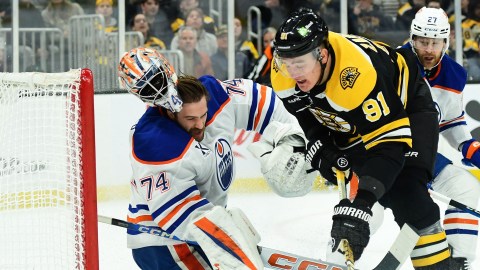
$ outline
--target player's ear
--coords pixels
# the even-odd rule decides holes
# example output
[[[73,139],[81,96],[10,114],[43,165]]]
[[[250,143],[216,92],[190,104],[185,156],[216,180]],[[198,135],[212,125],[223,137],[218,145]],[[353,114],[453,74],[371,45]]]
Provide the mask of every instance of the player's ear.
[[[319,60],[322,64],[326,64],[326,63],[328,59],[328,50],[324,48],[320,48]]]

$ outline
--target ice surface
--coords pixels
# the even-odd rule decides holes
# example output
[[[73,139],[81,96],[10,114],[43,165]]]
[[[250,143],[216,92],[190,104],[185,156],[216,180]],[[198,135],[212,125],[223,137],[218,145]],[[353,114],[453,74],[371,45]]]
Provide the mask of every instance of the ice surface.
[[[239,207],[244,211],[259,232],[262,238],[260,245],[309,257],[325,259],[325,252],[331,225],[331,216],[333,207],[338,201],[338,194],[334,192],[313,192],[303,197],[297,198],[282,198],[272,193],[235,193],[230,195],[229,207]],[[101,223],[99,223],[99,231],[100,269],[133,270],[138,268],[132,258],[130,250],[126,248],[126,234],[125,229]],[[399,228],[393,220],[392,213],[388,209],[385,213],[384,223],[372,237],[362,257],[356,264],[356,268],[363,270],[372,268],[380,261],[391,245],[399,232]],[[100,203],[98,209],[99,214],[121,219],[125,219],[128,200],[114,201]],[[409,260],[400,269],[405,270],[412,270],[413,268]],[[473,269],[480,269],[480,259],[473,263]],[[447,207],[439,203],[442,212]],[[477,244],[480,252],[480,240]]]

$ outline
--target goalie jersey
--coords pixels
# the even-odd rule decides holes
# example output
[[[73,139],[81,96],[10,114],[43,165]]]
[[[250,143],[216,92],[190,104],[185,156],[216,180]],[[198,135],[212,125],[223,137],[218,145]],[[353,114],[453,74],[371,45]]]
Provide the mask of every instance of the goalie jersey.
[[[466,84],[467,76],[465,69],[446,54],[445,54],[438,65],[427,75],[421,63],[417,60],[418,65],[421,72],[426,78],[431,88],[432,97],[439,113],[439,124],[441,134],[453,148],[459,150],[460,144],[473,138],[468,130],[464,115],[465,115],[463,103],[463,90]],[[435,176],[448,164],[453,163],[443,155],[438,154],[435,166]],[[401,47],[412,50],[411,44],[407,43]]]
[[[262,133],[270,121],[292,123],[297,121],[285,108],[272,89],[249,80],[238,79],[221,82],[210,76],[204,76],[199,79],[209,92],[207,119],[204,139],[200,142],[196,141],[174,121],[168,118],[164,109],[157,107],[149,107],[131,131],[131,151],[130,156],[133,173],[131,183],[131,199],[127,217],[129,222],[150,226],[156,226],[182,239],[192,241],[186,228],[192,220],[217,205],[225,207],[227,202],[227,192],[234,178],[234,158],[232,149],[235,129],[244,129]],[[182,242],[128,230],[128,248],[136,248],[177,244]]]

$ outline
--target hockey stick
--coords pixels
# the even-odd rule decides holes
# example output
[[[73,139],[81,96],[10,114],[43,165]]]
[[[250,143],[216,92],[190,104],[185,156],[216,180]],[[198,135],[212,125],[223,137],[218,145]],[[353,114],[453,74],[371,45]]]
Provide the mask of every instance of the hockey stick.
[[[340,244],[341,245],[343,245],[345,260],[345,264],[347,265],[347,269],[349,270],[353,270],[354,268],[354,257],[353,252],[347,239],[341,239]],[[340,198],[340,200],[347,198],[346,191],[345,175],[343,171],[337,169],[336,174],[339,192]]]
[[[433,198],[445,203],[453,207],[455,207],[462,210],[467,212],[479,218],[480,218],[480,211],[478,210],[468,206],[460,202],[450,198],[433,190],[429,189],[428,190],[429,192],[432,197]]]
[[[349,270],[344,266],[342,266],[317,259],[309,258],[294,254],[281,251],[266,247],[258,246],[259,252],[265,267],[273,269],[288,269],[292,270],[309,269],[342,270]],[[184,242],[193,245],[197,245],[199,244],[193,241],[183,240],[166,232],[158,227],[148,226],[137,224],[114,218],[98,215],[98,221],[107,224],[154,235]]]
[[[409,257],[420,237],[412,227],[405,223],[397,236],[397,237],[391,247],[387,253],[380,262],[373,270],[398,270]],[[343,171],[337,170],[337,181],[340,195],[340,199],[346,198],[346,191],[345,176]],[[344,249],[350,251],[351,257],[352,267],[353,267],[353,254],[349,246],[344,246]],[[345,255],[347,262],[347,267],[351,267],[348,265],[349,259],[346,251]],[[347,268],[352,270],[353,268]]]
[[[392,246],[382,260],[373,270],[395,270],[400,269],[404,262],[409,258],[412,251],[416,245],[420,237],[410,225],[404,224]]]

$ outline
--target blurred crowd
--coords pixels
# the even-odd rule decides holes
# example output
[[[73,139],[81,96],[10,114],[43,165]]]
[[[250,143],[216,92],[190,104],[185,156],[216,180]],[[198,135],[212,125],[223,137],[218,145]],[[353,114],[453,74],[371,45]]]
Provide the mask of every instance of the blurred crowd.
[[[183,53],[184,69],[179,72],[196,76],[211,74],[222,80],[227,78],[228,49],[226,21],[216,22],[209,14],[209,0],[126,0],[126,23],[127,31],[138,31],[144,36],[144,46],[165,50],[179,50]],[[249,78],[268,85],[270,83],[269,74],[271,60],[273,55],[271,46],[277,28],[290,12],[301,7],[311,8],[325,19],[332,31],[340,32],[340,0],[301,0],[297,1],[279,0],[235,0],[235,77]],[[452,26],[449,54],[455,59],[454,14],[454,0],[348,0],[348,33],[354,34],[385,42],[393,46],[402,45],[408,39],[410,24],[416,13],[423,6],[443,8],[449,16]],[[114,32],[118,30],[118,13],[116,0],[19,0],[20,28],[45,27],[61,29],[65,39],[69,34],[68,20],[73,16],[87,14],[101,14],[104,19],[104,32]],[[464,67],[468,70],[470,82],[480,80],[480,0],[461,0],[462,17],[463,49]],[[255,46],[257,39],[247,36],[247,10],[253,6],[260,10],[262,47]],[[0,27],[7,28],[12,26],[12,1],[0,1]],[[5,70],[5,50],[0,46],[0,72]],[[40,57],[47,52],[36,45],[36,57]],[[255,15],[251,21],[253,30],[258,27]],[[0,45],[8,42],[0,37]],[[223,6],[225,15],[227,6],[225,2]],[[37,68],[30,66],[29,71]]]

